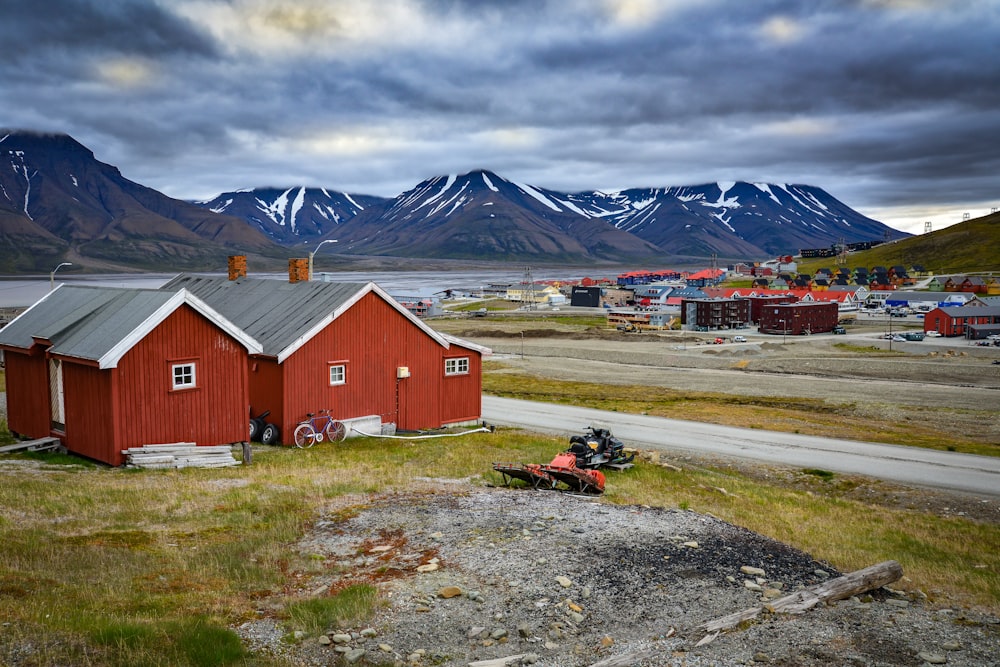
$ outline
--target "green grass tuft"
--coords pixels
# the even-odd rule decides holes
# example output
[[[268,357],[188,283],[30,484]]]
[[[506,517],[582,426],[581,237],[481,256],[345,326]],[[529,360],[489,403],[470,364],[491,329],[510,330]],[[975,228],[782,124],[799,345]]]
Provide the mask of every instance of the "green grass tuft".
[[[339,622],[352,623],[364,621],[372,616],[378,597],[377,588],[367,584],[358,584],[346,588],[329,597],[315,598],[294,602],[287,606],[288,625],[291,629],[305,632],[308,636],[315,636],[328,632]]]

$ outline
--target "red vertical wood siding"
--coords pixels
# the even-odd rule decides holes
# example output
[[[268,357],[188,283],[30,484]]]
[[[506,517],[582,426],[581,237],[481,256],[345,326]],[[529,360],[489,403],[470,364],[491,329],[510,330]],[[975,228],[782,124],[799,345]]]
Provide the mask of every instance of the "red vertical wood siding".
[[[85,366],[65,359],[62,365],[65,393],[65,445],[71,452],[113,465],[119,465],[124,462],[120,451],[119,436],[115,428],[115,406],[113,390],[114,369],[102,370],[94,366]]]
[[[247,352],[242,345],[190,307],[182,306],[137,344],[121,359],[115,372],[115,428],[118,449],[149,444],[185,441],[203,445],[227,444],[247,440],[249,399]],[[196,365],[196,388],[172,391],[172,363],[194,361]],[[123,462],[119,453],[115,464]]]
[[[51,411],[48,384],[48,371],[47,360],[43,354],[31,355],[7,349],[5,353],[6,369],[8,426],[10,430],[30,438],[46,437],[50,435],[51,423]]]
[[[457,354],[453,346],[451,356],[469,356],[470,375],[444,378],[445,348],[377,295],[370,293],[283,362],[284,409],[280,426],[284,442],[288,442],[296,424],[308,413],[329,408],[339,420],[379,414],[383,422],[392,422],[402,429],[436,428],[448,422],[479,418],[481,356],[474,350]],[[329,385],[329,366],[332,362],[346,365],[346,384],[333,386]],[[397,381],[397,367],[409,367],[410,377]]]
[[[478,421],[481,416],[482,378],[482,356],[478,351],[453,345],[444,353],[442,358],[465,357],[469,358],[469,373],[465,375],[443,376],[444,361],[441,362],[441,370],[443,378],[441,396],[441,424],[472,421]]]

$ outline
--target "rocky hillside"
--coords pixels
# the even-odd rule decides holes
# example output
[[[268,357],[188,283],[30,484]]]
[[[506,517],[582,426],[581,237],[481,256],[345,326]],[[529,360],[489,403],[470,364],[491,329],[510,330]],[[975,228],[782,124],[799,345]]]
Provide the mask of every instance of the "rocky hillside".
[[[50,135],[0,130],[0,186],[0,272],[50,271],[55,264],[65,259],[106,268],[205,268],[225,265],[225,256],[234,252],[286,254],[265,236],[238,218],[221,215],[184,201],[174,199],[125,178],[116,167],[97,161],[91,151],[67,135]]]

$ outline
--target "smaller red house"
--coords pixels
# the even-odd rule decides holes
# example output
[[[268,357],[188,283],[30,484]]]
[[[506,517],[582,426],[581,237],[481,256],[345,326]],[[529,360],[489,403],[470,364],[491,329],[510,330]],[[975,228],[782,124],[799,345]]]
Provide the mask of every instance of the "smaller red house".
[[[247,414],[249,406],[248,360],[251,353],[259,353],[262,345],[186,290],[166,292],[160,290],[62,286],[45,296],[0,331],[0,344],[6,364],[8,425],[12,432],[29,438],[58,437],[68,451],[115,466],[124,463],[123,449],[158,443],[191,442],[205,446],[247,441]]]

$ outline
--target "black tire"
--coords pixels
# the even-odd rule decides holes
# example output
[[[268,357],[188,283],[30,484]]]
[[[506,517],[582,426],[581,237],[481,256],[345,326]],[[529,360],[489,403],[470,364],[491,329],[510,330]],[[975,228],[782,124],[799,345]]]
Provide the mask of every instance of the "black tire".
[[[252,418],[249,422],[249,440],[260,442],[262,433],[267,423],[261,418]]]
[[[264,427],[261,433],[261,442],[265,444],[272,445],[278,443],[280,439],[280,430],[274,423],[267,423]]]

